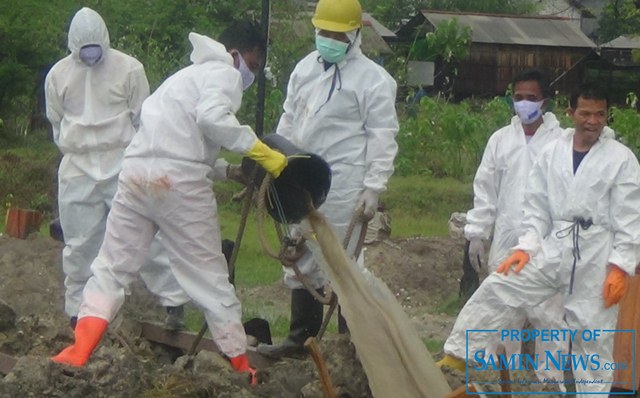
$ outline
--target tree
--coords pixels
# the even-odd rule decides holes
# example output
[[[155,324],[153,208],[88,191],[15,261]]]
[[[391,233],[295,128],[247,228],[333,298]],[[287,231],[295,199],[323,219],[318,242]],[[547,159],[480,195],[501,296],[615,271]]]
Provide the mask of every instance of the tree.
[[[32,123],[38,121],[40,125],[44,125],[41,115],[42,101],[42,85],[44,77],[53,61],[64,54],[60,49],[60,44],[63,40],[63,33],[57,25],[57,20],[64,20],[63,14],[58,7],[58,1],[44,2],[33,0],[5,0],[0,3],[0,118],[4,120],[4,126],[23,134],[30,130]],[[0,127],[0,137],[4,128]]]
[[[600,42],[604,43],[614,39],[622,35],[627,35],[640,34],[640,1],[628,0],[609,0],[604,8],[599,21],[599,26],[598,35]]]
[[[33,129],[46,127],[43,116],[43,81],[50,67],[68,53],[66,36],[71,18],[83,5],[96,10],[104,19],[110,32],[111,46],[137,58],[143,63],[152,89],[156,87],[170,74],[189,63],[190,45],[186,37],[191,30],[215,37],[235,18],[259,18],[260,3],[253,0],[186,0],[178,2],[173,0],[85,0],[81,6],[77,0],[2,0],[0,4],[0,118],[4,120],[4,125],[0,127],[0,138],[9,138],[17,132],[25,133]]]
[[[436,62],[438,72],[434,77],[434,86],[437,91],[444,92],[448,91],[452,88],[458,73],[458,64],[469,56],[471,41],[471,28],[468,26],[460,26],[455,18],[447,21],[443,21],[436,27],[435,31],[426,33],[423,39],[416,40],[409,52],[408,59],[415,60],[432,61]]]
[[[418,60],[435,61],[440,60],[448,63],[460,61],[468,58],[471,41],[471,28],[468,26],[460,26],[455,18],[447,21],[443,21],[436,27],[435,31],[426,33],[424,39],[418,40],[410,51],[409,58]]]

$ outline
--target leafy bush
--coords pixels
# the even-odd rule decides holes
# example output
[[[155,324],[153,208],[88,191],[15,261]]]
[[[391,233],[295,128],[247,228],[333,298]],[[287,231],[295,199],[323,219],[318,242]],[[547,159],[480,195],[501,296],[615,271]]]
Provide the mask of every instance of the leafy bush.
[[[53,144],[41,143],[40,145],[4,150],[0,153],[0,198],[3,202],[4,207],[10,206],[35,209],[50,214],[55,213],[57,188],[56,182],[59,153]]]
[[[610,119],[611,117],[610,127],[615,130],[617,137],[624,143],[635,153],[637,157],[640,156],[640,114],[634,109],[628,108],[612,107],[610,110]]]
[[[401,175],[425,174],[440,177],[446,176],[459,178],[473,174],[481,158],[484,147],[491,133],[508,122],[512,113],[507,101],[499,97],[487,102],[476,102],[472,100],[466,100],[458,104],[450,103],[437,98],[423,97],[418,104],[407,105],[404,111],[398,136],[399,152],[396,164],[396,172]]]

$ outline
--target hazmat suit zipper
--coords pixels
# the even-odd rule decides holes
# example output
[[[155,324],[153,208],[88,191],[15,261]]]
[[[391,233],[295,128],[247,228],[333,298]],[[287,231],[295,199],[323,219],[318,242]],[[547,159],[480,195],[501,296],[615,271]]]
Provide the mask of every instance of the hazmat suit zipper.
[[[587,221],[582,217],[578,217],[573,221],[571,225],[556,232],[556,238],[561,239],[568,237],[570,234],[572,237],[572,250],[573,260],[570,280],[569,289],[569,294],[572,294],[575,271],[577,260],[581,259],[579,245],[579,229],[587,230],[593,223],[590,217]]]
[[[337,90],[340,91],[342,87],[341,74],[337,64],[333,64],[334,72],[332,77],[332,81],[331,86],[327,98],[323,104],[315,111],[316,116],[322,108],[328,103],[337,87]]]

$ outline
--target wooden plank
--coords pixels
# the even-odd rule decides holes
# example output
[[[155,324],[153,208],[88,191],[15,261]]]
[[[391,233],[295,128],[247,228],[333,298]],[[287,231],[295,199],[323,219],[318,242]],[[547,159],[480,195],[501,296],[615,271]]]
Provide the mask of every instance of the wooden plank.
[[[15,365],[17,361],[16,359],[8,355],[1,353],[0,354],[0,373],[5,375],[9,373]]]
[[[488,396],[482,392],[484,391],[476,384],[474,383],[468,383],[470,384],[463,385],[459,387],[442,398],[461,398],[468,397],[481,398],[485,398]]]
[[[196,338],[197,333],[182,330],[180,331],[170,331],[163,328],[161,324],[141,322],[142,330],[141,335],[146,339],[153,342],[163,344],[181,349],[188,352]],[[273,361],[257,353],[254,347],[247,347],[247,355],[252,366],[258,369],[269,366]],[[220,353],[215,343],[211,339],[203,337],[199,343],[195,351],[205,350]]]
[[[635,337],[635,353],[633,349],[634,342],[632,333],[615,333],[614,342],[614,362],[619,363],[623,362],[628,365],[627,369],[616,370],[614,373],[614,386],[627,390],[637,390],[640,385],[640,374],[637,361],[640,357],[640,304],[640,276],[636,275],[630,278],[628,290],[619,305],[619,314],[616,329],[632,330],[636,330]],[[635,381],[633,378],[634,372],[632,365],[635,354]]]

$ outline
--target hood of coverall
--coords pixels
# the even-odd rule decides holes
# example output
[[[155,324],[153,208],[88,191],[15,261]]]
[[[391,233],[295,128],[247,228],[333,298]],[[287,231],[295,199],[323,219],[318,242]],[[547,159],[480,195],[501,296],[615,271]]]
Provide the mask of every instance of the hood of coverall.
[[[79,52],[82,47],[88,45],[98,45],[102,47],[103,56],[110,47],[110,41],[107,27],[101,16],[95,11],[89,8],[85,7],[76,13],[71,22],[68,34],[68,47],[75,58],[79,59]]]
[[[190,60],[195,64],[201,64],[210,61],[223,61],[233,66],[233,57],[227,51],[226,47],[222,44],[206,36],[194,32],[190,32],[188,37],[193,47],[190,57]]]
[[[362,53],[361,51],[362,35],[362,31],[360,28],[360,33],[355,30],[349,32],[345,32],[350,40],[350,46],[345,59],[355,57]],[[353,42],[353,38],[356,34],[357,32],[357,36]]]

